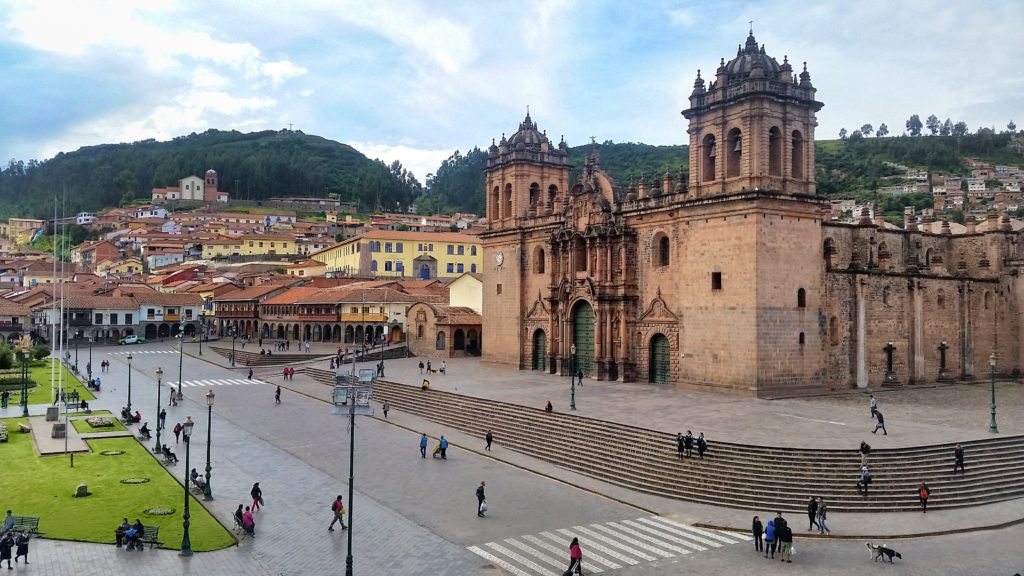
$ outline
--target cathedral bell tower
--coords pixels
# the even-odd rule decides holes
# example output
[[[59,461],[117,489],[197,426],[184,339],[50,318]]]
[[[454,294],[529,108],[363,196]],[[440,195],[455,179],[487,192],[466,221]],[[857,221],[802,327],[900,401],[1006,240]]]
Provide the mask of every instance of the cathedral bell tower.
[[[744,46],[739,46],[736,57],[727,63],[723,59],[707,89],[699,70],[689,99],[690,107],[681,113],[689,122],[689,138],[690,192],[699,198],[755,190],[803,194],[815,194],[814,129],[817,125],[815,115],[824,104],[815,100],[815,91],[806,68],[796,78],[786,56],[781,65],[758,44],[751,30]]]

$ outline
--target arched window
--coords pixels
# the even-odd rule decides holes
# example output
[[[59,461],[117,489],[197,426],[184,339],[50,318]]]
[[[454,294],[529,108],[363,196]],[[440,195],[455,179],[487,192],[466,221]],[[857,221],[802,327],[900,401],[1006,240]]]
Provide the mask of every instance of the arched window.
[[[888,270],[890,267],[891,253],[884,242],[879,244],[878,251],[878,265],[879,269],[884,270]]]
[[[945,297],[944,290],[940,288],[937,292],[937,305],[939,309],[945,309]]]
[[[512,191],[512,185],[507,183],[505,187],[504,210],[501,218],[509,218],[513,216]]]
[[[769,164],[769,175],[774,176],[782,176],[782,135],[780,130],[776,127],[772,127],[769,131],[769,152],[768,156]]]
[[[558,188],[554,185],[550,185],[548,189],[548,193],[547,204],[549,207],[553,205],[558,193]]]
[[[891,288],[887,285],[883,290],[882,296],[883,304],[887,306],[892,306],[891,298],[892,298],[891,292]]]
[[[804,178],[804,166],[805,144],[801,131],[795,130],[792,133],[792,149],[791,178],[800,179]]]
[[[540,274],[545,274],[545,252],[543,248],[539,247],[536,249],[535,260],[535,273]]]
[[[529,192],[529,204],[531,207],[535,207],[539,204],[540,200],[540,187],[538,183],[535,182],[530,185]]]
[[[500,218],[499,214],[500,204],[500,190],[498,186],[495,186],[492,191],[489,204],[490,208],[490,212],[489,217],[492,222],[496,221]]]
[[[668,236],[662,236],[659,241],[659,266],[666,267],[670,265],[670,242]]]
[[[424,326],[421,324],[417,326],[417,335],[420,339],[424,337],[424,331],[425,333]]]
[[[827,270],[831,270],[834,265],[834,257],[836,253],[836,247],[834,239],[828,238],[824,240],[823,253]]]
[[[436,350],[446,350],[446,343],[445,332],[439,331],[436,337]]]
[[[742,158],[742,136],[741,132],[738,128],[734,128],[728,133],[727,144],[727,170],[726,177],[736,177],[740,175],[740,166]]]
[[[577,238],[575,242],[574,251],[575,271],[585,271],[588,269],[586,241],[581,238]]]
[[[378,264],[376,260],[371,260],[371,264],[370,269],[372,272],[376,272],[378,269]]]
[[[804,346],[805,342],[805,333],[800,331],[799,336],[799,344],[801,347]]]
[[[831,316],[829,324],[829,328],[830,344],[833,346],[837,346],[839,343],[838,324],[838,320],[836,316]]]
[[[806,308],[806,292],[804,288],[799,288],[797,294],[797,306],[800,308]]]
[[[925,257],[923,265],[923,268],[926,270],[930,269],[931,265],[932,257],[932,253],[931,249],[927,249],[925,253]]]
[[[702,155],[703,159],[702,166],[702,181],[709,182],[715,180],[716,176],[716,140],[713,135],[709,134],[704,137],[702,147]]]
[[[990,291],[985,291],[983,299],[983,305],[985,310],[990,309],[992,296]]]

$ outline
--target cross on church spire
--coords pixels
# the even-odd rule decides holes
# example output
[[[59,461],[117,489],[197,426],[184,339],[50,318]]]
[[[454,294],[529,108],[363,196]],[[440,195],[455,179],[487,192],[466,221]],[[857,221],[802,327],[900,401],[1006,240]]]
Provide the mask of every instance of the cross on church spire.
[[[748,21],[749,25],[749,34],[751,34],[751,36],[753,32],[752,31],[753,20],[749,20],[751,21]]]

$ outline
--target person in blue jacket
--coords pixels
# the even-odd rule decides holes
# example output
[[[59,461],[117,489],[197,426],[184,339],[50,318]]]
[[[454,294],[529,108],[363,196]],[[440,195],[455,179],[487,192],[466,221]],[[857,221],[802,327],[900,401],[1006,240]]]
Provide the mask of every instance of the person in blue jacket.
[[[765,557],[768,558],[771,553],[771,559],[774,559],[774,555],[777,548],[775,523],[774,520],[769,520],[765,529]]]
[[[425,458],[426,451],[428,443],[427,435],[424,432],[421,436],[419,445],[420,449],[421,457]]]

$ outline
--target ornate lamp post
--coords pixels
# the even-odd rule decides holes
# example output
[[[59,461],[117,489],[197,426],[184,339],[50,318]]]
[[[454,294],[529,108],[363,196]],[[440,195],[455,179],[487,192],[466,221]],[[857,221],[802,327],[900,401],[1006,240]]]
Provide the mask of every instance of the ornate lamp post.
[[[158,379],[157,400],[157,405],[155,414],[157,415],[156,442],[153,451],[156,453],[160,453],[162,448],[161,446],[160,437],[161,423],[159,417],[161,406],[160,394],[162,386],[162,380],[163,372],[162,367],[158,367],[156,374]]]
[[[189,459],[190,451],[190,440],[194,423],[191,418],[187,418],[182,431],[186,447],[186,454],[183,491],[184,491],[183,536],[181,546],[180,556],[191,556],[193,553],[190,540],[189,531],[189,520],[190,516],[189,509],[189,484],[191,480]]]
[[[205,478],[206,482],[204,490],[204,500],[208,501],[213,500],[210,481],[211,473],[211,441],[212,419],[212,408],[214,404],[215,394],[210,389],[206,395],[206,400],[208,407],[208,430],[206,450],[206,459]]]
[[[178,390],[178,396],[182,395],[182,372],[183,358],[184,340],[185,342],[184,333],[184,322],[180,323],[180,327],[179,356],[179,377],[178,381],[179,385]]]
[[[23,339],[20,353],[22,385],[21,395],[22,417],[29,417],[28,404],[28,392],[29,370],[29,359],[31,352],[24,339]]]
[[[576,382],[575,363],[576,347],[574,343],[570,348],[571,359],[570,366],[571,388],[571,395],[570,410],[576,410],[575,399],[575,390]]]
[[[997,360],[996,354],[993,351],[989,358],[989,362],[991,374],[991,421],[989,431],[992,433],[998,433],[996,415],[995,377]]]
[[[131,365],[133,358],[133,356],[130,352],[127,356],[128,366],[128,385],[127,408],[130,414],[132,406],[131,399]]]
[[[237,331],[233,326],[231,329],[232,343],[231,362],[231,366],[234,367],[235,365],[235,344],[237,336]]]
[[[198,355],[201,356],[202,354],[202,343],[205,330],[204,329],[204,319],[200,314],[199,330],[199,334],[198,338],[199,342]]]

